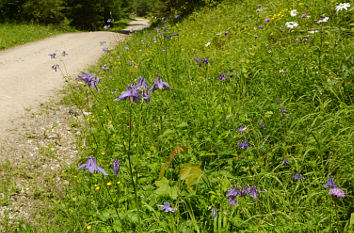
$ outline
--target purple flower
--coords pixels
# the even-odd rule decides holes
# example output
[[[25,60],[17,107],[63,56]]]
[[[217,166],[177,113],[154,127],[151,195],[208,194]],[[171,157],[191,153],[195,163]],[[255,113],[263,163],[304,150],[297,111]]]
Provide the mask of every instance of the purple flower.
[[[260,125],[260,128],[263,129],[265,127],[265,123],[262,122]]]
[[[290,161],[288,161],[285,157],[282,163],[282,165],[286,165],[292,162]]]
[[[208,63],[213,64],[213,61],[210,61],[206,58],[204,58],[202,62],[205,64],[210,64]]]
[[[345,197],[345,192],[339,188],[330,188],[328,193],[333,195],[337,197]]]
[[[177,211],[175,209],[171,207],[169,202],[165,202],[164,205],[158,205],[158,207],[162,207],[161,211],[163,211],[167,213],[169,212],[173,212]]]
[[[249,193],[251,197],[255,199],[258,198],[259,194],[259,192],[263,192],[264,191],[259,191],[256,186],[255,184],[254,186],[253,186],[249,189]]]
[[[337,188],[337,186],[334,181],[333,178],[329,177],[327,183],[324,185],[322,186],[324,187]]]
[[[67,56],[69,54],[65,51],[63,51],[62,54],[62,56]]]
[[[108,52],[108,48],[106,47],[105,46],[102,50],[105,52]]]
[[[280,111],[283,115],[288,113],[285,109],[281,109]]]
[[[260,37],[256,34],[257,35],[254,35],[255,40],[256,39]]]
[[[160,28],[158,27],[154,29],[158,32],[160,32]]]
[[[229,34],[229,32],[228,31],[224,31],[224,34],[225,36]]]
[[[146,102],[148,104],[150,100],[150,89],[148,85],[147,86],[145,78],[141,77],[139,77],[139,81],[137,85],[137,88],[136,89],[140,91],[142,93],[142,97]]]
[[[261,6],[261,4],[258,4],[257,7],[260,8]]]
[[[100,80],[99,78],[95,78],[96,76],[96,74],[87,74],[83,72],[81,72],[83,76],[83,77],[80,76],[76,79],[79,81],[84,81],[89,87],[96,88],[96,90],[98,90],[97,85],[99,84]]]
[[[138,104],[140,103],[140,98],[142,97],[137,91],[135,86],[131,84],[132,85],[127,86],[126,91],[122,92],[120,96],[116,99],[115,100],[115,101],[119,101],[124,100],[129,97],[130,103],[135,102]]]
[[[263,29],[263,26],[258,26],[258,29]]]
[[[99,42],[102,47],[104,44],[104,43],[105,42],[101,41]]]
[[[305,13],[301,15],[301,18],[304,18],[308,15]]]
[[[154,83],[152,87],[151,86],[152,91],[155,91],[157,89],[163,90],[164,88],[169,89],[171,88],[169,84],[167,82],[163,82],[161,78],[161,76],[158,76],[156,79],[156,81],[153,80]]]
[[[118,159],[113,159],[112,163],[113,165],[114,175],[117,176],[120,170],[120,160]]]
[[[168,31],[170,29],[167,27],[163,27],[164,32],[165,31]]]
[[[221,80],[226,80],[226,76],[228,75],[222,73],[220,76],[217,77]]]
[[[299,42],[300,40],[300,38],[298,36],[296,39],[296,42]]]
[[[181,16],[177,14],[173,17],[176,19],[180,17]]]
[[[165,47],[164,49],[162,49],[163,52],[167,52],[166,51]]]
[[[53,53],[51,54],[48,55],[52,58],[50,59],[55,59],[56,57],[56,53]]]
[[[301,175],[298,173],[297,173],[292,177],[296,180],[300,180],[299,179],[305,180],[307,178],[305,178]]]
[[[198,56],[197,55],[194,59],[194,61],[199,62],[200,61]]]
[[[248,142],[249,141],[245,140],[241,143],[243,144],[239,144],[239,147],[242,149],[249,149]]]
[[[215,207],[212,208],[211,218],[213,219],[217,216],[217,212],[219,210]]]
[[[106,29],[110,28],[110,25],[104,25],[103,28]]]
[[[240,195],[242,197],[247,196],[245,195],[249,194],[249,190],[250,190],[247,186],[243,186],[241,190]]]
[[[89,157],[86,163],[78,167],[77,169],[79,169],[83,168],[84,172],[85,170],[89,170],[90,173],[94,173],[92,172],[97,171],[101,172],[104,175],[108,175],[105,171],[105,170],[98,166],[95,158],[93,157]]]
[[[56,73],[58,71],[56,70],[60,67],[59,66],[58,64],[54,64],[52,67],[53,71],[54,69]]]
[[[270,18],[265,18],[264,22],[266,23],[270,22]]]
[[[109,69],[105,66],[107,65],[103,65],[101,68],[101,69],[106,70],[107,70]]]
[[[234,206],[238,203],[237,202],[236,198],[230,197],[228,199],[228,203]]]
[[[107,23],[111,23],[111,19],[107,19],[106,23],[107,21]]]
[[[234,188],[229,189],[227,194],[225,195],[228,197],[235,197],[240,196],[241,193],[240,192],[238,188],[238,187],[237,183]]]
[[[125,50],[129,50],[129,48],[127,44],[124,48]]]
[[[280,72],[285,75],[286,73],[287,75],[287,71],[283,70],[280,71]]]
[[[245,132],[247,129],[247,127],[240,125],[242,126],[239,126],[237,130],[241,133]]]

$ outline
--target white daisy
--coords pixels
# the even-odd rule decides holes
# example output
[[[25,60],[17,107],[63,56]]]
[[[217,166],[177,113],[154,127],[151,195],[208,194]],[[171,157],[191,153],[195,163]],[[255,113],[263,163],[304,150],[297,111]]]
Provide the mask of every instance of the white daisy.
[[[288,22],[284,25],[286,25],[286,27],[293,29],[293,28],[298,26],[298,23],[294,22]]]
[[[347,10],[351,5],[349,3],[341,3],[337,6],[336,7],[337,13],[338,11]]]
[[[320,24],[318,23],[328,22],[329,18],[330,17],[326,17],[322,19],[321,19],[316,23]]]
[[[309,33],[313,34],[318,32],[318,30],[312,30],[307,33]]]
[[[295,9],[291,11],[290,10],[290,15],[293,17],[297,15],[297,13],[298,13],[296,9]]]
[[[207,47],[212,43],[210,42],[208,42],[204,45]]]

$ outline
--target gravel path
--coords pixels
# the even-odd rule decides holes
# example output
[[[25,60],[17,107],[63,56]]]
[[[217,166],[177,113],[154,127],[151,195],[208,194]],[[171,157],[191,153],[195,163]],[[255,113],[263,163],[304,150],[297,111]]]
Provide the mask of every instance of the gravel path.
[[[45,211],[54,195],[63,195],[62,189],[69,184],[68,180],[62,178],[62,171],[71,164],[77,161],[80,148],[76,148],[76,137],[80,135],[81,131],[79,127],[85,116],[81,114],[76,114],[78,110],[73,107],[59,105],[63,95],[64,79],[61,73],[53,71],[51,66],[56,63],[61,65],[64,60],[68,74],[72,77],[76,77],[79,72],[95,64],[103,53],[102,47],[112,48],[127,37],[126,32],[119,33],[107,32],[88,32],[86,33],[68,33],[13,48],[0,52],[0,232],[14,232],[21,220],[35,227],[43,220],[41,216],[50,217]],[[149,26],[147,20],[138,19],[130,24],[126,30],[134,32]],[[56,52],[57,58],[53,59],[48,55]],[[75,114],[68,114],[70,108],[74,110]],[[69,54],[64,57],[60,54],[64,51]],[[105,42],[103,46],[99,43]]]
[[[96,63],[101,55],[104,54],[103,47],[112,48],[126,37],[126,34],[100,31],[101,32],[89,32],[71,33],[63,34],[38,41],[19,46],[0,52],[0,137],[6,135],[6,129],[15,126],[16,128],[16,118],[23,115],[28,109],[36,108],[39,102],[45,102],[54,91],[62,88],[64,84],[64,80],[60,71],[56,72],[52,69],[52,65],[58,64],[63,68],[62,62],[64,62],[69,75],[74,77],[81,71]],[[148,27],[148,20],[138,19],[129,24],[125,31],[133,32]],[[49,54],[56,53],[56,58],[52,60]],[[68,55],[64,57],[61,55],[64,50]],[[103,46],[99,42],[104,42]],[[13,121],[15,125],[11,125]]]

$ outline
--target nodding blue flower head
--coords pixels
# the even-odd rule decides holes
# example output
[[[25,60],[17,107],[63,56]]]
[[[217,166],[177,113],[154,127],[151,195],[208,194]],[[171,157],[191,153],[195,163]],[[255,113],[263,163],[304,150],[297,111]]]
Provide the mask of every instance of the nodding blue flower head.
[[[112,163],[113,165],[114,175],[117,176],[118,176],[118,174],[120,170],[120,160],[118,159],[113,159]]]
[[[81,72],[83,76],[82,77],[80,76],[76,79],[79,81],[84,81],[88,86],[96,89],[97,90],[98,90],[97,85],[99,84],[100,80],[99,78],[95,78],[96,76],[96,74],[87,74],[83,72]]]
[[[83,168],[84,171],[87,170],[91,173],[93,173],[95,171],[101,172],[104,175],[108,175],[103,168],[102,168],[98,166],[95,158],[93,157],[89,157],[86,163],[78,167],[77,169],[79,169]]]
[[[215,207],[212,208],[211,218],[214,219],[217,215],[218,209]]]
[[[228,197],[236,197],[241,195],[241,191],[240,193],[237,183],[235,186],[235,187],[230,189],[226,195]]]
[[[139,77],[139,80],[137,86],[136,84],[136,89],[140,91],[141,94],[143,99],[145,100],[147,104],[149,104],[150,98],[150,89],[148,85],[146,83],[146,79],[142,77]]]
[[[63,51],[62,54],[62,56],[67,56],[69,54],[65,51]]]
[[[163,211],[167,213],[169,212],[173,212],[177,211],[175,209],[171,207],[169,202],[165,202],[164,205],[158,205],[158,207],[162,207],[161,211]]]
[[[242,125],[240,126],[239,126],[237,130],[241,133],[245,132],[247,129],[248,128]]]
[[[101,46],[103,46],[105,42],[101,41],[99,42]]]
[[[240,144],[239,143],[239,147],[242,149],[249,149],[248,142],[249,141],[245,140]]]
[[[60,67],[59,66],[58,64],[54,64],[52,67],[53,71],[54,69],[56,73],[58,71],[56,70]]]
[[[153,90],[151,91],[155,91],[157,89],[163,90],[165,87],[165,89],[169,89],[171,88],[169,84],[167,82],[163,82],[161,78],[161,76],[158,76],[155,82],[153,79],[153,81],[154,83],[151,89]]]
[[[223,73],[220,73],[222,74],[218,76],[219,79],[223,81],[226,80],[227,80],[226,77],[227,75]]]
[[[113,21],[111,19],[106,19],[108,20],[105,22],[110,23]]]
[[[104,65],[100,68],[104,70],[108,70],[108,66],[107,68],[106,65]]]
[[[56,57],[56,53],[53,53],[51,54],[48,55],[52,58],[50,59],[55,59]]]
[[[335,183],[333,178],[329,177],[327,183],[322,186],[324,187],[337,188],[337,185]]]
[[[288,161],[285,157],[282,163],[282,165],[286,165],[292,162],[290,161]]]
[[[137,92],[136,85],[132,85],[127,86],[126,91],[122,92],[120,96],[116,99],[115,100],[115,101],[119,101],[127,99],[129,96],[129,98],[131,105],[133,101],[137,103],[138,104],[140,103],[140,99],[142,96]]]
[[[106,29],[110,28],[110,25],[104,25],[103,28]]]
[[[305,178],[301,175],[298,173],[297,173],[292,177],[296,180],[300,180],[299,179],[305,180],[307,178]]]
[[[179,18],[180,15],[176,14],[174,17],[175,19]]]
[[[108,52],[110,50],[106,47],[105,47],[101,49],[105,52]]]
[[[283,109],[280,110],[280,111],[283,115],[288,113],[287,110]]]
[[[229,197],[228,199],[228,203],[234,206],[237,204],[237,199],[233,197]]]
[[[257,189],[256,185],[252,186],[252,187],[248,189],[248,193],[249,193],[251,197],[255,199],[258,198],[259,194],[259,192],[263,192],[265,191],[261,191]]]

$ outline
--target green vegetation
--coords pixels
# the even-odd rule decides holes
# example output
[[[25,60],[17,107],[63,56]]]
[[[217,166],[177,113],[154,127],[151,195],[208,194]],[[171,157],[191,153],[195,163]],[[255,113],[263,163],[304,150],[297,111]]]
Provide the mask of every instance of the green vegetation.
[[[100,82],[89,82],[91,88],[81,82],[72,82],[67,101],[85,113],[78,145],[82,149],[81,160],[61,177],[71,183],[51,204],[40,223],[43,232],[236,232],[348,232],[353,230],[352,200],[353,186],[353,71],[353,61],[350,25],[352,8],[336,10],[338,2],[312,0],[303,3],[299,1],[242,1],[228,0],[214,8],[207,7],[190,15],[178,24],[170,24],[171,20],[154,29],[139,33],[107,54],[91,71],[101,78]],[[159,75],[171,88],[152,92],[149,105],[142,99],[139,105],[128,99],[114,102],[130,83],[138,84],[138,77],[144,77],[150,87]],[[87,171],[77,170],[78,165],[85,164],[89,156],[97,158],[97,164],[107,172],[107,177],[96,171],[92,175]],[[339,188],[345,192],[345,198],[329,194],[329,189],[341,195],[340,190],[322,186],[332,177]],[[232,187],[255,186],[263,192],[237,193]],[[119,175],[114,177],[112,159],[121,159]],[[104,64],[109,70],[100,69]],[[73,120],[80,120],[73,115]]]
[[[32,41],[42,39],[46,37],[51,36],[68,31],[72,31],[74,30],[67,27],[64,29],[57,28],[53,26],[46,26],[31,24],[10,24],[6,23],[4,24],[0,24],[0,50],[19,45]]]

